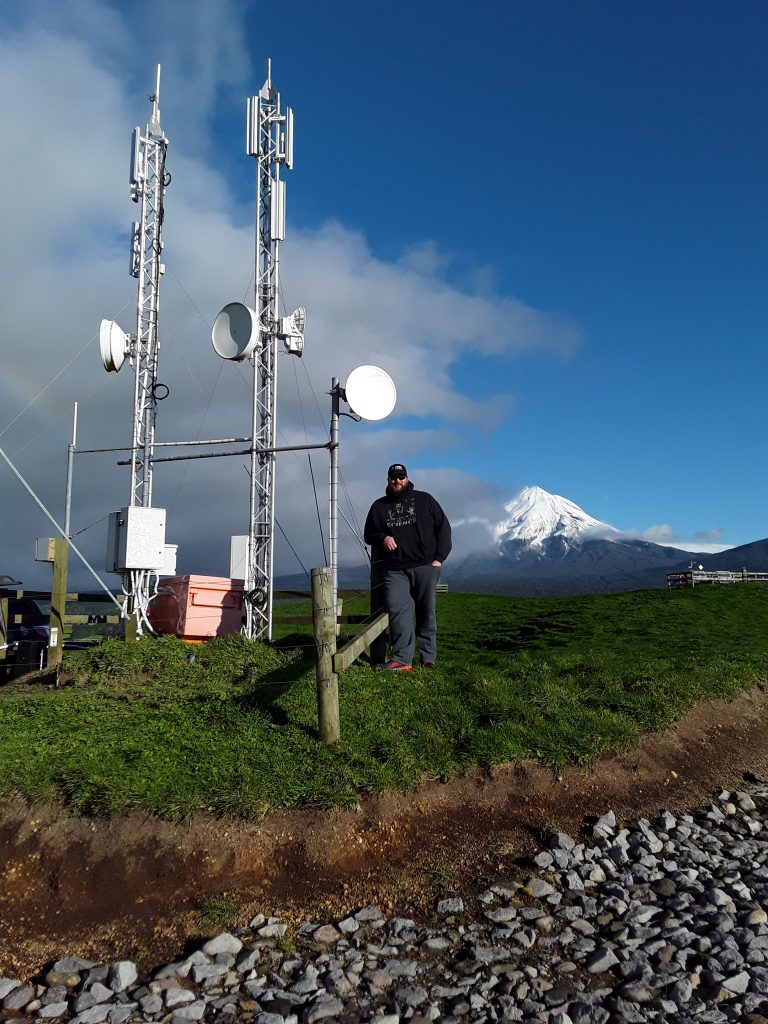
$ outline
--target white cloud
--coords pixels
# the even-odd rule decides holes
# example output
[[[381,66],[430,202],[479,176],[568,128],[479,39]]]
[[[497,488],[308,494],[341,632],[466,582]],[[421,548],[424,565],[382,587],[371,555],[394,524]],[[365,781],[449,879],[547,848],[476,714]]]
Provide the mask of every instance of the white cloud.
[[[629,536],[664,546],[674,547],[685,551],[715,553],[726,550],[731,546],[715,540],[717,535],[722,536],[722,531],[708,531],[703,534],[697,533],[692,541],[682,537],[668,524],[657,524],[642,530],[631,529],[625,532]]]

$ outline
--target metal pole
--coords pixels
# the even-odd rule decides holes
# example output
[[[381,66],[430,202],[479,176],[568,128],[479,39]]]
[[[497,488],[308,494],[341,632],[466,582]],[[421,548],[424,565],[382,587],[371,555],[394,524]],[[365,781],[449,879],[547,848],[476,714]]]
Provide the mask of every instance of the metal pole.
[[[65,513],[64,524],[64,536],[68,539],[71,534],[70,526],[71,514],[72,477],[73,467],[73,459],[76,448],[77,424],[78,405],[76,401],[74,405],[72,441],[68,448]]]
[[[339,422],[340,416],[339,412],[340,390],[338,378],[333,377],[331,386],[332,408],[330,427],[330,458],[329,543],[332,597],[332,606],[334,610],[334,621],[336,621],[338,593],[338,567],[337,548],[338,526],[338,464]]]

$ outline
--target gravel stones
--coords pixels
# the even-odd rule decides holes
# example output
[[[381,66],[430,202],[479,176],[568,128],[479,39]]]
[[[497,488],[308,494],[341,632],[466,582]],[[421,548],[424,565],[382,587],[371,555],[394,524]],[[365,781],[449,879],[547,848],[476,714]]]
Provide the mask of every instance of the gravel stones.
[[[619,827],[614,812],[606,811],[586,833],[587,842],[558,831],[532,859],[537,873],[526,880],[497,882],[475,897],[455,895],[438,901],[431,922],[385,916],[373,905],[335,921],[306,922],[294,935],[280,918],[257,914],[246,929],[218,934],[184,958],[160,967],[143,983],[131,960],[98,965],[73,955],[56,962],[38,986],[15,979],[0,979],[0,1006],[3,1019],[74,1024],[313,1024],[320,1021],[372,1024],[533,1021],[560,1024],[624,1024],[746,1021],[750,1024],[768,1024],[768,784],[758,779],[736,792],[722,791],[715,802],[692,815],[662,814]]]
[[[340,931],[332,925],[329,924],[318,927],[313,933],[313,938],[315,942],[325,945],[331,945],[335,943],[342,937]]]
[[[13,990],[19,988],[21,985],[21,981],[14,979],[0,978],[0,1001],[4,1000]]]
[[[541,899],[552,895],[556,893],[555,889],[551,884],[540,878],[532,877],[525,883],[524,890],[527,894],[535,899]]]
[[[202,951],[209,956],[215,956],[218,954],[229,954],[236,955],[241,951],[243,944],[239,939],[227,932],[224,932],[203,944]]]
[[[24,1010],[34,999],[36,994],[34,988],[29,985],[23,985],[18,983],[4,998],[2,1002],[3,1009],[12,1011],[19,1010]]]
[[[439,901],[437,905],[437,913],[441,915],[450,915],[462,913],[464,909],[464,901],[460,898],[450,898]]]

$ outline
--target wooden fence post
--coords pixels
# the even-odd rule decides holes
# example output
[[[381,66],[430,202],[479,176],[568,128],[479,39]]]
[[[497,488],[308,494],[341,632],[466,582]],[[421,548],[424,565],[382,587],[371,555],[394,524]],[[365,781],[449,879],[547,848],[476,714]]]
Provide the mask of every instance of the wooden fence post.
[[[64,537],[56,537],[53,542],[54,552],[53,575],[49,623],[49,639],[47,659],[48,666],[55,667],[61,665],[64,637],[64,622],[66,611],[69,540]]]
[[[9,671],[7,663],[7,633],[10,627],[9,620],[9,601],[7,592],[3,592],[0,596],[0,628],[0,657],[0,681],[4,681],[5,677]]]
[[[370,587],[370,612],[372,617],[385,610],[383,590],[383,573],[379,563],[371,560]],[[371,662],[381,664],[386,661],[388,634],[386,630],[370,643],[370,656]]]
[[[313,617],[313,631],[316,647],[316,671],[319,731],[321,740],[327,743],[336,743],[340,738],[338,678],[333,668],[333,658],[336,652],[336,616],[333,604],[332,573],[329,567],[311,569]]]

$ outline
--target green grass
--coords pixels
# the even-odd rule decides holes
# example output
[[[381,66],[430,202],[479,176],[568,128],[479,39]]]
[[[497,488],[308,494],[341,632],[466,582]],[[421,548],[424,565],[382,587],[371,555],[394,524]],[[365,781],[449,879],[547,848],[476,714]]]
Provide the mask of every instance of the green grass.
[[[232,924],[239,910],[239,903],[234,897],[226,893],[221,893],[202,897],[198,905],[198,923],[201,930],[209,932],[224,928]]]
[[[91,650],[66,653],[65,667],[77,684],[53,689],[42,679],[0,687],[0,793],[18,792],[31,799],[61,799],[77,813],[107,816],[136,807],[179,821],[199,809],[256,818],[279,806],[307,804],[354,806],[360,793],[408,787],[427,777],[445,779],[474,765],[536,757],[552,767],[589,762],[607,748],[623,748],[676,720],[689,706],[710,697],[727,697],[764,681],[768,664],[768,588],[760,583],[680,591],[648,591],[609,596],[527,599],[451,594],[439,596],[439,669],[400,675],[373,672],[363,659],[342,675],[340,685],[342,742],[332,748],[318,742],[314,669],[309,631],[277,626],[275,646],[255,644],[235,635],[192,647],[174,638],[145,639],[133,645],[111,640]],[[351,601],[344,612],[364,610]],[[291,605],[289,615],[301,614],[301,606]]]

